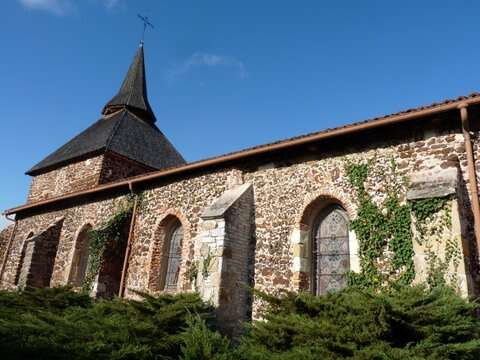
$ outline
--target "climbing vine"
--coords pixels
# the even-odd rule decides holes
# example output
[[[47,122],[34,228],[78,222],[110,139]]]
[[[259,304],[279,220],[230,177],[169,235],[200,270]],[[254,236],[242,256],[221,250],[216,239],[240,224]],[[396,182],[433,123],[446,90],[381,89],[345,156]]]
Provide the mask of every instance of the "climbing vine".
[[[361,269],[360,273],[349,273],[348,280],[349,284],[361,287],[380,287],[390,283],[409,284],[413,281],[415,274],[413,260],[413,252],[411,222],[411,215],[409,205],[401,202],[398,194],[400,185],[395,183],[397,177],[395,163],[392,159],[391,166],[392,175],[388,184],[386,183],[387,197],[381,205],[376,204],[366,190],[365,186],[369,173],[371,162],[358,164],[347,163],[346,169],[349,181],[356,191],[358,210],[357,218],[352,221],[351,225],[359,241],[359,253]],[[379,269],[382,262],[389,263],[383,269]],[[390,259],[385,259],[386,254],[390,254]]]
[[[357,218],[352,221],[351,226],[355,232],[359,242],[359,253],[361,269],[360,273],[349,273],[348,280],[349,284],[361,287],[379,287],[398,284],[409,284],[415,279],[413,242],[415,241],[425,249],[427,264],[427,284],[432,287],[447,283],[456,286],[457,280],[456,270],[460,262],[461,256],[458,244],[458,239],[452,235],[451,208],[452,196],[438,197],[407,201],[401,201],[399,195],[406,184],[406,179],[401,180],[396,171],[395,161],[391,159],[389,176],[383,175],[384,186],[388,194],[382,204],[375,203],[365,188],[371,165],[373,161],[357,164],[350,162],[346,164],[346,170],[350,184],[355,189],[358,208]],[[443,260],[438,253],[438,244],[445,244]],[[447,277],[447,270],[452,263],[455,270]]]
[[[185,274],[195,289],[196,287],[196,282],[198,274],[201,273],[204,280],[208,278],[210,274],[212,263],[215,257],[215,256],[209,249],[207,254],[202,258],[194,261],[190,263],[190,265]]]
[[[411,202],[412,211],[415,217],[415,225],[416,233],[415,240],[424,247],[427,261],[427,284],[431,287],[448,284],[454,287],[458,285],[457,269],[460,263],[461,257],[460,249],[458,245],[458,238],[452,234],[451,204],[452,196],[441,197],[415,200]],[[443,260],[439,255],[439,244],[444,244],[443,255]],[[447,272],[450,265],[453,265],[453,271],[447,276]]]
[[[441,197],[421,199],[411,201],[411,207],[417,221],[417,225],[424,225],[428,219],[433,217],[436,213],[444,209],[446,205],[447,205],[451,198],[450,195],[446,197]]]
[[[210,248],[207,254],[203,259],[202,264],[202,276],[205,280],[210,274],[210,268],[212,264],[212,260],[214,259],[214,255],[210,252]]]
[[[192,261],[190,264],[190,265],[186,271],[185,275],[196,291],[196,281],[198,274],[199,270],[198,272],[199,265],[198,261]]]
[[[142,195],[128,195],[126,201],[121,207],[110,219],[100,226],[98,228],[90,230],[88,234],[89,238],[87,268],[82,287],[83,291],[87,292],[91,291],[96,277],[100,269],[105,250],[110,247],[120,248],[124,241],[126,240],[122,233],[124,226],[131,217],[135,198],[138,198],[138,204],[140,207],[141,203]]]

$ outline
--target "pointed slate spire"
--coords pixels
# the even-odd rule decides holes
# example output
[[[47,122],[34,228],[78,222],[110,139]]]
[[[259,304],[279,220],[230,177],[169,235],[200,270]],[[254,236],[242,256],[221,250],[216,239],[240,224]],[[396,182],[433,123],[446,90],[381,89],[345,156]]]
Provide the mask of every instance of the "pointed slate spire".
[[[121,109],[127,109],[134,113],[143,120],[148,123],[153,124],[157,121],[148,101],[146,83],[144,57],[143,41],[141,42],[126,76],[119,91],[105,106],[102,111],[102,115],[107,115],[115,112]]]

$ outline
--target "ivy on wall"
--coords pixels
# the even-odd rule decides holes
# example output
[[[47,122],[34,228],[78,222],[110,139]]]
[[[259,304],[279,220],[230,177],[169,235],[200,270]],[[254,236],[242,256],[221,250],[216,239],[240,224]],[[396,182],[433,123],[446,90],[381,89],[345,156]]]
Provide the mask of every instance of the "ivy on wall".
[[[349,181],[356,191],[358,210],[357,217],[351,223],[351,227],[355,231],[359,244],[359,253],[361,269],[360,273],[349,273],[348,280],[349,284],[365,288],[370,287],[381,287],[388,283],[409,284],[413,281],[415,274],[413,260],[413,252],[410,208],[408,204],[402,204],[399,198],[398,191],[401,184],[395,183],[396,167],[392,160],[391,167],[393,175],[386,185],[387,197],[381,205],[376,204],[366,190],[365,186],[369,173],[371,162],[359,164],[347,163],[346,170]],[[390,253],[387,269],[380,269],[380,263],[387,253]]]
[[[136,195],[131,194],[127,196],[127,198],[125,202],[117,212],[103,224],[97,228],[89,231],[88,255],[87,268],[82,287],[82,290],[89,293],[92,290],[95,279],[101,267],[106,248],[119,247],[127,240],[122,234],[125,225],[132,216],[133,206],[135,199],[138,198],[138,205],[141,206],[142,194]]]
[[[192,261],[186,271],[185,275],[186,277],[189,281],[194,289],[195,291],[196,289],[196,281],[199,271],[199,261]]]
[[[212,261],[213,261],[215,256],[211,253],[210,248],[209,249],[207,255],[203,258],[202,263],[202,275],[203,279],[207,279],[208,278],[210,274],[210,270],[212,265]]]
[[[209,248],[206,255],[199,259],[191,262],[187,270],[185,275],[192,285],[196,291],[196,283],[198,275],[201,274],[203,279],[204,280],[208,278],[211,274],[211,269],[215,256]]]
[[[397,284],[402,285],[411,283],[415,277],[413,242],[415,241],[424,247],[427,261],[427,284],[432,287],[448,283],[455,286],[457,283],[456,270],[460,262],[461,256],[458,244],[458,239],[452,235],[451,206],[453,196],[428,198],[404,202],[400,201],[399,195],[406,184],[406,179],[401,179],[396,172],[396,165],[392,158],[390,176],[383,176],[387,196],[383,203],[379,204],[374,202],[365,187],[373,161],[357,164],[350,162],[346,164],[346,170],[349,181],[356,191],[358,210],[357,218],[351,222],[351,227],[355,232],[359,242],[359,253],[361,269],[360,273],[348,273],[348,284],[365,288],[374,288]],[[439,244],[445,244],[443,260],[439,255],[436,250]],[[447,277],[447,270],[452,263],[454,270]]]
[[[461,258],[460,248],[458,243],[459,239],[452,234],[452,221],[451,216],[453,195],[444,197],[423,199],[411,201],[411,208],[415,218],[415,224],[416,234],[415,239],[420,245],[424,246],[427,257],[427,284],[431,287],[447,284],[456,288],[458,283],[457,271]],[[443,255],[443,259],[438,253],[438,244],[444,244]],[[448,275],[447,271],[452,264],[452,270]]]

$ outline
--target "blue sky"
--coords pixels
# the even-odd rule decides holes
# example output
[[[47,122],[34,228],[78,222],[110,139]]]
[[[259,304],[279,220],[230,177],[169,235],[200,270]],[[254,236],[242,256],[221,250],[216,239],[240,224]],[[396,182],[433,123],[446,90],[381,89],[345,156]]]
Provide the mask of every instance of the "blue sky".
[[[23,172],[99,118],[101,108],[118,89],[138,45],[141,29],[136,13],[148,15],[156,28],[147,33],[145,48],[150,101],[158,120],[157,124],[189,161],[196,160],[272,141],[389,113],[480,90],[480,50],[478,46],[480,2],[472,1],[365,1],[197,0],[8,0],[2,3],[0,74],[0,143],[3,149],[0,203],[1,210],[24,203],[30,180]]]

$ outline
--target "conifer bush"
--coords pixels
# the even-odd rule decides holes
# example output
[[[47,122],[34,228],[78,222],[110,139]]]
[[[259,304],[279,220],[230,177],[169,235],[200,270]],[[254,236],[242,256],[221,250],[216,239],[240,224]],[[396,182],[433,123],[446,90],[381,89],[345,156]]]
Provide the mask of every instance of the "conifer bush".
[[[269,359],[279,360],[296,359],[451,359],[480,359],[480,322],[475,314],[477,305],[466,301],[460,297],[451,289],[444,287],[429,289],[421,286],[411,287],[406,286],[395,290],[392,289],[378,293],[351,287],[340,292],[321,297],[317,297],[307,294],[286,293],[281,297],[272,297],[265,294],[258,294],[269,304],[264,316],[266,321],[254,322],[243,339],[237,353],[239,358],[252,360]]]
[[[188,326],[182,335],[183,343],[181,350],[182,351],[181,358],[183,360],[227,360],[232,358],[230,344],[229,340],[216,331],[212,331],[211,327],[209,327],[204,319],[197,315],[192,315],[187,321]]]
[[[157,297],[141,294],[144,300],[94,300],[86,295],[73,292],[67,288],[28,290],[20,293],[0,291],[0,359],[125,359],[244,360],[383,359],[480,359],[480,322],[476,315],[477,303],[464,300],[447,287],[426,288],[421,286],[405,287],[377,292],[351,287],[339,292],[320,297],[302,293],[286,293],[277,297],[257,293],[267,304],[263,314],[264,320],[246,325],[245,335],[235,341],[236,346],[214,329],[213,311],[195,294],[165,295]]]
[[[0,292],[0,353],[2,359],[177,359],[180,352],[180,347],[183,343],[181,334],[187,327],[187,321],[192,313],[204,318],[210,317],[211,309],[202,302],[196,294],[164,295],[156,298],[142,293],[143,301],[125,300],[118,299],[94,301],[88,295],[76,293],[65,287],[55,289],[30,289],[20,293]]]

